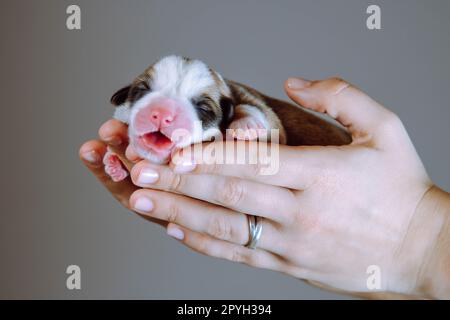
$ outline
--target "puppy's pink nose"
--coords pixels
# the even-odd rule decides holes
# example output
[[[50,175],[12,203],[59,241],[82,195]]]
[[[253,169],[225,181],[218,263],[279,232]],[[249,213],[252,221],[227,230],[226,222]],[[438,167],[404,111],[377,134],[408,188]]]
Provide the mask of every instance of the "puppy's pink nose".
[[[184,116],[180,116],[180,106],[178,102],[174,100],[167,98],[162,98],[153,102],[149,105],[145,107],[138,111],[133,122],[136,129],[138,133],[145,133],[151,131],[159,130],[171,127],[176,127],[175,122]]]
[[[164,128],[170,126],[174,119],[174,115],[172,111],[168,108],[159,107],[155,107],[151,109],[150,113],[150,117],[149,121],[154,124],[157,128]]]

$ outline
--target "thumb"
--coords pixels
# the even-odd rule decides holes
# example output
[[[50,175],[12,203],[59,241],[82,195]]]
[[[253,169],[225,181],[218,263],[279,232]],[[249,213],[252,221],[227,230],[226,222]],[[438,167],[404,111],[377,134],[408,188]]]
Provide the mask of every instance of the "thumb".
[[[289,78],[285,84],[285,89],[289,97],[296,103],[314,111],[328,114],[348,129],[352,135],[353,143],[366,143],[370,140],[380,140],[380,136],[384,133],[379,130],[386,123],[393,123],[389,120],[396,118],[395,114],[386,109],[363,92],[343,80],[338,78],[334,78],[318,81],[310,81],[299,78]]]

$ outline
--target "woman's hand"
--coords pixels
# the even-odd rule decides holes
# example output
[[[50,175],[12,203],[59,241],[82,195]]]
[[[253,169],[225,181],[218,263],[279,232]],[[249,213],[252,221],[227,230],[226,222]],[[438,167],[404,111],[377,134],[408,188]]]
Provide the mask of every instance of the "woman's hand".
[[[109,120],[100,128],[99,133],[101,140],[92,140],[84,143],[79,150],[79,156],[89,170],[125,208],[132,210],[129,204],[129,198],[136,190],[140,189],[128,179],[123,180],[119,182],[114,182],[106,173],[104,169],[103,159],[108,147],[118,155],[119,155],[122,162],[129,171],[134,164],[126,157],[126,151],[132,151],[128,146],[127,128],[124,124],[116,120]],[[160,220],[154,219],[146,215],[144,218],[163,226],[167,226],[167,222]],[[131,159],[132,154],[129,155]]]
[[[188,246],[204,254],[286,273],[298,278],[309,280],[320,286],[330,287],[350,292],[372,292],[368,271],[376,269],[380,282],[374,281],[376,291],[392,292],[417,296],[448,297],[449,292],[446,244],[448,245],[448,226],[448,210],[436,210],[437,198],[444,198],[448,204],[448,195],[433,186],[400,120],[392,113],[349,84],[339,79],[311,82],[300,79],[290,79],[286,86],[287,93],[297,103],[312,110],[327,113],[349,129],[354,141],[349,146],[305,147],[280,146],[279,153],[280,166],[275,175],[259,175],[259,165],[217,164],[204,164],[207,154],[197,149],[182,163],[184,152],[175,158],[178,163],[170,168],[141,161],[132,168],[131,175],[134,185],[146,188],[133,191],[128,204],[135,211],[150,218],[169,222],[166,232]],[[247,214],[264,216],[262,236],[255,251],[245,247],[249,237]],[[134,187],[131,183],[121,197],[125,199]],[[441,275],[432,279],[429,272]],[[123,134],[123,127],[114,134]],[[131,150],[127,154],[133,158]]]

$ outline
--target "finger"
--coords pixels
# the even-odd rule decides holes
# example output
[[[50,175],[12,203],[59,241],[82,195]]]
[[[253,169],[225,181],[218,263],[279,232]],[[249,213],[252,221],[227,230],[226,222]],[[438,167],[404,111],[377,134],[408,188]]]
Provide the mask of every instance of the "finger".
[[[115,119],[110,119],[103,124],[100,128],[98,132],[100,139],[102,140],[110,146],[115,146],[117,147],[126,144],[128,141],[128,128],[126,124]]]
[[[182,194],[194,198],[223,206],[242,213],[258,215],[281,223],[285,223],[291,220],[296,206],[296,198],[293,192],[288,189],[255,182],[233,177],[227,177],[216,175],[181,175],[174,172],[166,166],[156,165],[146,161],[142,161],[134,166],[130,174],[134,184],[141,187],[163,190]]]
[[[156,190],[150,190],[142,189],[137,191],[131,196],[130,201],[131,206],[138,212],[151,217],[180,225],[197,232],[203,233],[215,238],[241,245],[247,244],[250,237],[248,220],[246,215],[215,205],[187,197]],[[258,247],[267,250],[277,252],[286,250],[280,245],[279,232],[275,226],[267,219],[262,220],[263,226],[263,231],[258,242]]]
[[[309,109],[319,112],[326,113],[348,128],[352,135],[354,143],[366,143],[370,141],[379,142],[379,134],[385,134],[386,129],[380,130],[380,126],[387,122],[389,123],[397,118],[393,113],[382,106],[367,95],[344,80],[337,78],[333,78],[321,81],[310,81],[298,78],[289,78],[285,84],[285,89],[288,95],[293,101]]]
[[[334,159],[331,157],[339,148],[315,146],[289,146],[249,141],[218,141],[207,144],[189,146],[173,154],[170,165],[175,173],[184,174],[188,173],[195,174],[205,174],[235,177],[275,186],[279,186],[299,190],[303,190],[311,186],[328,166],[333,164]],[[235,149],[244,151],[229,152],[235,144]],[[215,150],[214,154],[211,150]]]
[[[91,140],[82,145],[79,151],[80,158],[86,166],[91,172],[106,188],[125,208],[130,209],[129,198],[138,188],[128,178],[119,182],[114,182],[105,172],[102,160],[105,153],[106,153],[107,147],[104,142],[96,140]],[[167,223],[161,220],[151,219],[145,218],[163,226]]]
[[[113,195],[119,201],[126,207],[130,209],[128,201],[129,197],[137,188],[137,187],[133,185],[129,178],[119,182],[114,182],[106,173],[102,161],[103,157],[106,152],[107,148],[103,142],[96,140],[92,140],[83,144],[79,151],[80,157],[94,175]]]
[[[209,256],[228,260],[234,262],[242,263],[254,267],[267,269],[284,272],[285,264],[283,260],[278,255],[259,249],[251,249],[225,241],[216,239],[208,235],[193,231],[178,225],[169,222],[167,229],[167,233],[171,236],[180,241],[188,247],[202,254]]]
[[[118,156],[124,166],[130,171],[134,164],[134,163],[127,158],[125,153],[128,146],[128,142],[127,125],[115,119],[110,119],[101,126],[99,130],[99,137],[107,144],[109,149]]]
[[[136,163],[142,160],[131,145],[128,145],[125,152],[125,155],[128,160],[134,163]]]

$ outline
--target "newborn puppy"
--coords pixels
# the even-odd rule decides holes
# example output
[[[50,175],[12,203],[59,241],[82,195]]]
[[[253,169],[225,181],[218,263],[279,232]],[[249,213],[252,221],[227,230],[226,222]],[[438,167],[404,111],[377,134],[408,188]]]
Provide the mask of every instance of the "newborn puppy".
[[[167,163],[173,150],[204,141],[209,141],[214,137],[220,136],[227,128],[226,137],[241,140],[270,140],[270,129],[277,129],[279,134],[277,143],[294,145],[325,144],[344,144],[350,142],[348,134],[343,130],[297,107],[263,95],[255,90],[232,81],[226,80],[219,74],[201,61],[178,56],[169,56],[160,60],[148,68],[129,85],[117,91],[111,98],[111,103],[117,107],[113,117],[129,125],[128,133],[131,145],[140,157],[159,164]],[[105,169],[114,181],[119,181],[127,177],[127,171],[123,169],[119,159],[114,153],[107,152],[104,158]]]

